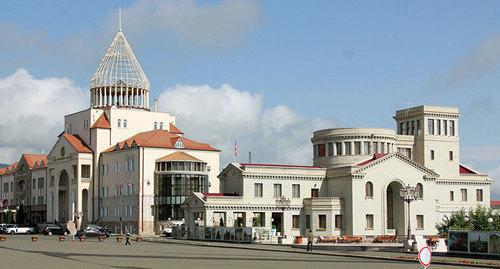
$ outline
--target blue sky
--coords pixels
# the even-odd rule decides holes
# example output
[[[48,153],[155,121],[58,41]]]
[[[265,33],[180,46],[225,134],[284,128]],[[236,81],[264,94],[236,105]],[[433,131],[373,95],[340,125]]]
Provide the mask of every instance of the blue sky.
[[[321,118],[331,120],[337,126],[370,126],[394,128],[393,114],[395,110],[410,105],[431,104],[435,105],[458,106],[462,113],[460,135],[463,160],[486,172],[500,169],[500,124],[499,94],[500,76],[500,1],[279,1],[247,2],[243,5],[225,5],[218,1],[193,1],[168,5],[155,1],[1,1],[0,6],[0,33],[9,38],[0,42],[0,60],[5,61],[0,67],[0,78],[9,77],[19,68],[24,68],[36,79],[51,77],[68,78],[85,91],[90,78],[112,40],[117,27],[117,6],[123,7],[123,29],[151,82],[153,95],[158,95],[176,85],[208,85],[215,88],[227,83],[236,89],[261,96],[264,111],[283,104],[304,119]],[[178,16],[163,14],[149,15],[155,11],[175,11],[176,6],[182,14]],[[192,19],[187,27],[184,14]],[[199,12],[193,15],[190,6]]]

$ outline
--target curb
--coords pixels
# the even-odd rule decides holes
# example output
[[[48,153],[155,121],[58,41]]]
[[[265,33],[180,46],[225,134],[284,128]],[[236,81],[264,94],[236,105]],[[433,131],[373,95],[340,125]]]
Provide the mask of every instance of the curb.
[[[157,238],[143,238],[143,241],[158,243],[174,244],[195,246],[206,247],[213,247],[248,250],[267,251],[273,252],[290,253],[310,255],[310,254],[291,249],[277,249],[263,248],[255,247],[254,244],[247,244],[248,247],[237,244],[231,245],[223,245],[215,244],[203,241],[178,240],[174,239],[162,239],[158,240]],[[417,263],[418,265],[418,260],[414,260],[410,259],[395,257],[389,257],[366,255],[357,254],[341,253],[332,253],[316,252],[313,255],[344,257],[371,259],[394,261],[399,261],[409,263]],[[471,264],[459,263],[455,262],[439,261],[433,261],[432,264],[446,265],[467,267],[482,268],[500,268],[497,266],[491,265]],[[277,246],[282,248],[290,245],[286,245],[282,246]]]

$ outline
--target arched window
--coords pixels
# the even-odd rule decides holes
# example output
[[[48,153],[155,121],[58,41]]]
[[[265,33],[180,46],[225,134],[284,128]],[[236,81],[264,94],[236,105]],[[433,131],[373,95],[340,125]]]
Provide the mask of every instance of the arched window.
[[[127,128],[127,121],[128,120],[124,119],[123,124],[123,128]]]
[[[154,129],[156,130],[158,128],[157,124],[158,126],[157,122],[154,122]]]
[[[163,127],[163,122],[160,122],[160,128],[162,131]]]
[[[121,129],[121,119],[118,119],[117,124],[119,129],[120,127]]]
[[[371,182],[367,182],[365,186],[365,197],[368,198],[373,198],[373,184]]]
[[[420,183],[418,183],[416,187],[417,195],[417,199],[423,199],[423,185]]]

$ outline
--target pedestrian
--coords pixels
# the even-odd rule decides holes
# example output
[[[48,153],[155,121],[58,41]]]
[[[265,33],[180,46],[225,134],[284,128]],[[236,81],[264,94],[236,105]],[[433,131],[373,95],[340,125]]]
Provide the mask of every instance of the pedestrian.
[[[309,230],[308,234],[307,235],[307,250],[308,252],[312,252],[313,246],[314,234],[313,236],[312,230]]]
[[[130,235],[127,231],[126,233],[126,241],[125,245],[131,245],[129,239],[130,239]]]

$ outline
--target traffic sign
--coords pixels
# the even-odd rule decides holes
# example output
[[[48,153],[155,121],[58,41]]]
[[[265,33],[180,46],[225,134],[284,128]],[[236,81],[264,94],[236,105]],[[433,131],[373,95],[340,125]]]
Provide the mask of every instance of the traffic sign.
[[[418,255],[419,261],[421,265],[427,268],[431,263],[431,250],[428,246],[424,246],[419,252]]]

